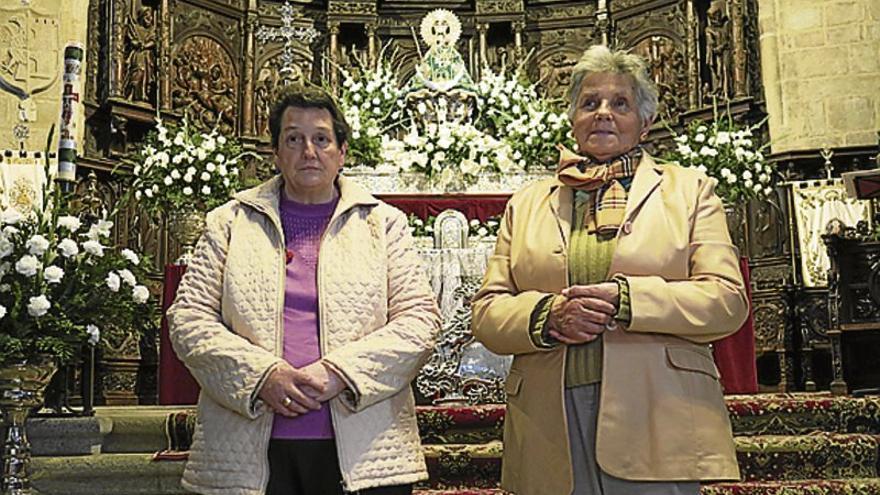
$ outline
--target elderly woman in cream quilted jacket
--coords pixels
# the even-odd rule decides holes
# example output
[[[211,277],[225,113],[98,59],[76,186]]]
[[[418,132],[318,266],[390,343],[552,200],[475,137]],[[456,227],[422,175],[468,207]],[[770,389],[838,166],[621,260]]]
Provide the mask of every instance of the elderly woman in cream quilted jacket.
[[[207,227],[169,313],[174,349],[200,383],[199,418],[182,484],[187,489],[207,495],[287,495],[360,493],[374,495],[409,494],[414,482],[427,478],[409,384],[432,347],[439,328],[439,314],[411,241],[405,216],[340,175],[347,149],[348,124],[331,98],[320,90],[297,87],[283,94],[269,117],[275,163],[281,174],[207,214]]]

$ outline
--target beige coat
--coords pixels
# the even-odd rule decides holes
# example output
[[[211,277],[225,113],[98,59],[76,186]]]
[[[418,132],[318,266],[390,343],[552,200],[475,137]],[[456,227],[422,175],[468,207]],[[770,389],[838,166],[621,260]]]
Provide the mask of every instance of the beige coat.
[[[627,480],[682,480],[737,479],[739,475],[730,425],[711,352],[707,343],[735,332],[747,316],[746,293],[739,269],[737,251],[731,243],[721,202],[714,194],[714,182],[701,173],[673,165],[658,165],[647,155],[635,174],[626,208],[625,225],[620,231],[608,276],[624,275],[630,286],[632,318],[629,328],[605,333],[601,395],[596,445],[597,462],[606,473]],[[528,334],[530,314],[539,300],[568,286],[567,247],[571,229],[572,191],[553,178],[536,183],[515,194],[509,202],[482,289],[475,295],[473,329],[475,336],[495,353],[516,355],[506,385],[508,404],[505,422],[502,485],[519,495],[569,495],[573,483],[563,396],[565,346],[550,350],[535,348]]]
[[[413,249],[405,215],[344,178],[338,179],[341,196],[321,243],[318,270],[320,338],[324,359],[340,370],[354,395],[333,399],[330,405],[344,487],[350,492],[383,485],[412,483],[427,478],[409,384],[433,347],[439,328],[439,314],[417,253]],[[169,313],[173,348],[202,387],[199,403],[199,417],[182,486],[204,495],[263,495],[269,476],[267,450],[274,416],[256,395],[264,377],[282,358],[282,319],[285,277],[285,243],[279,216],[280,176],[256,188],[238,194],[234,200],[207,214],[207,227]]]

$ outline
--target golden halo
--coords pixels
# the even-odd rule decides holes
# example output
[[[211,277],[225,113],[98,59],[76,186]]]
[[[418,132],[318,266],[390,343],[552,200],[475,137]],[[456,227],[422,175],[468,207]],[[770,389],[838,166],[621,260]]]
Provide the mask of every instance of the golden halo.
[[[454,13],[445,9],[435,9],[427,14],[422,20],[420,27],[420,33],[423,40],[428,46],[434,46],[443,41],[447,44],[451,45],[458,41],[461,33],[461,23]],[[439,21],[444,21],[449,27],[449,32],[444,36],[439,36],[432,32],[432,27]]]

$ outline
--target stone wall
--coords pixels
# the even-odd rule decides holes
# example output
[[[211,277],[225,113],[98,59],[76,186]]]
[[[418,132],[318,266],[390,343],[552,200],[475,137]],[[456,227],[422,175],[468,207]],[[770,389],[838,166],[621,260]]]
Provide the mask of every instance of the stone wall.
[[[773,152],[836,147],[873,145],[877,143],[877,132],[880,128],[880,0],[760,0],[759,4],[763,74]]]
[[[50,126],[56,124],[55,140],[58,135],[57,125],[60,120],[63,60],[63,51],[68,42],[77,41],[85,46],[87,27],[88,0],[3,0],[0,4],[0,75],[3,79],[0,83],[0,149],[19,149],[19,141],[12,132],[17,124],[24,123],[29,129],[29,136],[24,142],[25,149],[31,151],[44,150]],[[77,142],[82,143],[83,111],[80,103],[77,127]],[[20,89],[29,95],[22,99],[14,93]],[[52,147],[55,152],[56,142]]]

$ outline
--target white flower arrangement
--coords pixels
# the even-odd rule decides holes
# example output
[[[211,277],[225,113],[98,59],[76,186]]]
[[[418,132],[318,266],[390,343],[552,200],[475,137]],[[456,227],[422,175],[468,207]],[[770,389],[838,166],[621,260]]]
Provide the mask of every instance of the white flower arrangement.
[[[108,218],[88,220],[68,212],[60,192],[49,182],[44,187],[44,205],[24,214],[9,208],[0,213],[0,327],[0,362],[21,361],[42,354],[51,355],[60,365],[77,358],[79,346],[85,343],[97,344],[101,332],[99,325],[109,334],[142,330],[155,325],[154,306],[149,303],[149,290],[138,281],[146,278],[140,255],[129,249],[118,251],[112,247],[110,239],[113,224]],[[114,274],[127,282],[125,290],[113,291],[102,282]]]
[[[186,211],[205,212],[228,201],[232,194],[240,188],[240,176],[243,165],[242,158],[246,156],[257,156],[249,152],[243,152],[239,143],[218,133],[216,128],[208,132],[202,131],[190,125],[185,115],[180,125],[171,125],[157,118],[155,130],[147,135],[140,147],[134,154],[131,189],[140,207],[150,212]]]
[[[518,168],[512,159],[512,148],[506,143],[498,140],[469,124],[461,124],[450,122],[444,122],[439,124],[429,124],[424,135],[420,134],[415,126],[400,140],[386,137],[382,139],[383,159],[403,172],[420,172],[427,176],[430,182],[442,188],[446,188],[458,182],[473,183],[484,173],[510,173]]]
[[[540,97],[535,84],[529,83],[521,69],[496,73],[486,69],[476,89],[480,117],[472,123],[457,124],[441,120],[431,128],[415,131],[406,110],[405,93],[386,57],[380,57],[375,69],[362,63],[352,72],[341,70],[343,80],[339,96],[340,106],[352,130],[349,146],[350,161],[355,165],[374,167],[388,166],[397,171],[411,171],[425,173],[432,184],[446,187],[454,183],[472,183],[481,173],[521,171],[533,167],[552,168],[558,160],[557,143],[572,144],[570,124],[566,115],[555,110],[552,102]],[[421,101],[413,111],[423,114],[431,110]],[[442,106],[437,112],[442,116]]]
[[[351,128],[351,134],[348,145],[352,161],[360,165],[374,167],[380,164],[382,136],[394,129],[403,121],[405,104],[402,90],[390,65],[384,57],[380,57],[380,61],[374,70],[364,63],[359,63],[354,72],[341,69],[343,79],[339,102],[347,122]]]
[[[468,221],[469,236],[478,240],[492,238],[496,237],[500,226],[500,216],[489,217],[484,223],[477,219],[472,219]],[[408,217],[408,223],[411,233],[415,237],[428,237],[433,236],[437,216],[429,215],[425,221],[412,213]]]
[[[501,135],[514,151],[512,157],[520,169],[527,170],[533,167],[544,168],[553,168],[558,161],[559,153],[556,144],[560,142],[571,148],[573,144],[570,121],[565,113],[557,111],[551,101],[539,97],[536,85],[529,82],[521,70],[503,71],[496,73],[485,67],[481,82],[477,85],[483,113],[484,126],[495,129],[495,135]]]
[[[675,149],[662,157],[666,160],[676,162],[680,165],[700,170],[717,181],[716,193],[724,201],[731,204],[753,198],[768,197],[774,190],[774,185],[777,177],[770,165],[766,162],[754,132],[763,122],[751,127],[742,127],[737,125],[727,116],[707,124],[697,121],[691,123],[683,134],[674,136]]]

